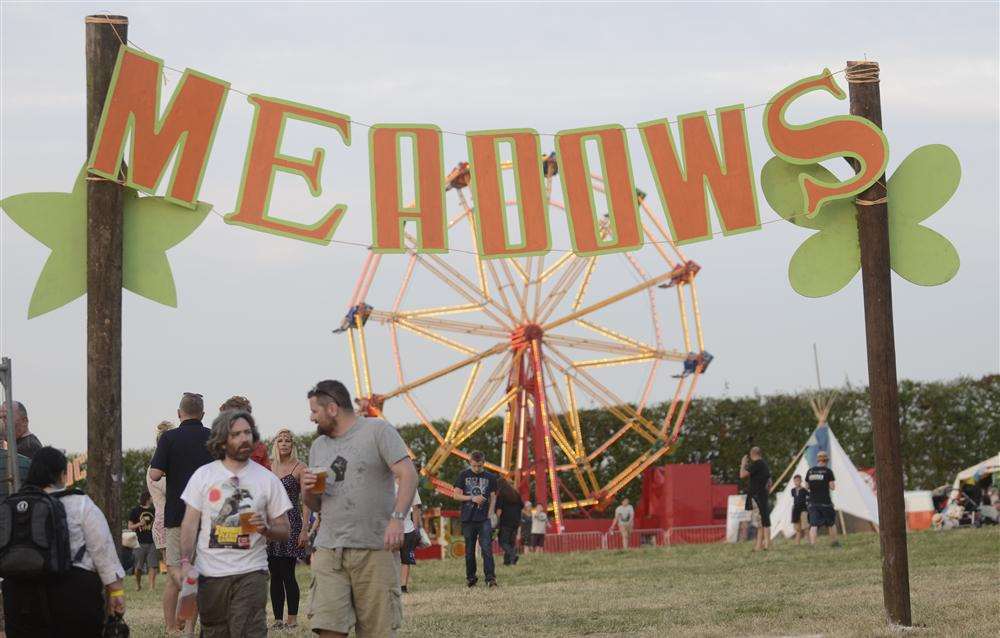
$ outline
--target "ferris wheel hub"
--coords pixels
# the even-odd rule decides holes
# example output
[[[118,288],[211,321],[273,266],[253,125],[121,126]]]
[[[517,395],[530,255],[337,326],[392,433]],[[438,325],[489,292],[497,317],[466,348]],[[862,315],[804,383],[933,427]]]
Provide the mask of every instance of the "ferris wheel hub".
[[[534,341],[540,341],[544,334],[542,327],[535,323],[526,323],[519,326],[512,331],[510,336],[512,349],[516,351],[526,348]]]

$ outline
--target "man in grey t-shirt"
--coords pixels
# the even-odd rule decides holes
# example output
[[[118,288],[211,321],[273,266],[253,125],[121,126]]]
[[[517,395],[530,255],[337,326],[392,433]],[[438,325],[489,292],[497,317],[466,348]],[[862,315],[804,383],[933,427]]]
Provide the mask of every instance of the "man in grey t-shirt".
[[[403,540],[404,521],[409,512],[417,482],[417,476],[405,445],[395,428],[384,420],[355,414],[347,388],[338,381],[326,380],[318,383],[308,393],[312,421],[317,425],[317,437],[310,448],[309,469],[302,474],[302,495],[307,506],[321,515],[312,564],[314,580],[310,609],[312,630],[322,637],[347,636],[353,626],[359,638],[370,636],[394,636],[401,623],[402,609],[400,598],[398,550]],[[317,467],[326,469],[325,489],[321,494],[313,493]],[[398,494],[395,490],[395,479],[399,482]]]

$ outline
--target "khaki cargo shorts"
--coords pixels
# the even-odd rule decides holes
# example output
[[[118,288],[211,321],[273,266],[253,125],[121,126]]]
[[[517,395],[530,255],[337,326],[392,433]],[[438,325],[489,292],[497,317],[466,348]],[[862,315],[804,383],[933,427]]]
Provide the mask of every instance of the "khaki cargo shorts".
[[[166,543],[165,558],[165,562],[168,568],[179,568],[181,559],[181,527],[165,528]],[[190,558],[190,562],[194,565],[196,550]],[[197,547],[197,539],[195,544]]]
[[[395,636],[402,623],[402,606],[399,582],[399,553],[385,550],[343,548],[334,550],[317,548],[311,564],[313,578],[310,589],[311,594],[308,613],[313,631],[323,630],[346,634],[354,627],[358,638],[382,638]]]

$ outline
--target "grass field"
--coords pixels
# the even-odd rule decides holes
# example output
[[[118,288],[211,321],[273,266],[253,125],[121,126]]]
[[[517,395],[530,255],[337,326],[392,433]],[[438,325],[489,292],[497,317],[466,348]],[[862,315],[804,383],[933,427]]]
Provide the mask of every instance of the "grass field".
[[[499,589],[466,589],[462,561],[423,561],[415,570],[410,593],[404,595],[405,619],[401,636],[682,636],[785,635],[867,636],[892,635],[882,619],[879,547],[876,534],[849,535],[841,548],[797,546],[784,542],[768,553],[752,554],[749,545],[702,545],[524,557],[516,567],[498,566]],[[994,527],[977,530],[915,533],[909,536],[909,554],[915,631],[906,633],[927,636],[997,636],[1000,625],[1000,535]],[[128,588],[128,620],[136,637],[160,636],[160,581],[155,595],[146,589],[137,593],[132,579]],[[308,600],[309,569],[298,572],[303,591],[302,620],[298,632],[272,632],[276,636],[311,636],[304,613]]]

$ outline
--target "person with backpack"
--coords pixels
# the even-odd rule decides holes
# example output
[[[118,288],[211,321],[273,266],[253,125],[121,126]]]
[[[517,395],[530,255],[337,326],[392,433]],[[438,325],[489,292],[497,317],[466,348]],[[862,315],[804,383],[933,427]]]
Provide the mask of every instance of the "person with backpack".
[[[52,638],[70,636],[81,638],[99,638],[103,635],[106,616],[105,593],[108,599],[107,608],[118,617],[125,613],[124,581],[125,576],[107,520],[93,501],[79,490],[65,490],[67,459],[63,453],[51,447],[44,447],[37,451],[29,468],[24,487],[0,503],[0,539],[10,539],[0,547],[0,570],[7,635],[11,638]],[[44,526],[32,524],[44,519]]]

